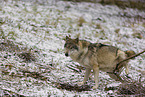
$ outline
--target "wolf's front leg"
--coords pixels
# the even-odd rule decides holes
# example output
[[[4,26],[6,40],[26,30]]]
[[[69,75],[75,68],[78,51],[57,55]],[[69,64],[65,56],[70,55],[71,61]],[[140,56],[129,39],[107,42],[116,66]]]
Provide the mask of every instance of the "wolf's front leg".
[[[88,79],[91,72],[91,69],[87,68],[86,67],[85,77],[84,75],[84,80],[82,82],[78,82],[78,85],[84,85],[85,83]]]
[[[97,65],[96,64],[93,68],[94,78],[95,82],[95,86],[93,86],[93,89],[97,89],[98,87],[99,75],[99,66]]]

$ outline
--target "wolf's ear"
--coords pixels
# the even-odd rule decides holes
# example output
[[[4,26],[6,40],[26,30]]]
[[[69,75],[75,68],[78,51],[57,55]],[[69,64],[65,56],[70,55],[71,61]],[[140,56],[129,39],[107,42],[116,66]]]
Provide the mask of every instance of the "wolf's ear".
[[[65,37],[67,38],[65,39],[66,41],[70,39],[70,35]]]
[[[81,33],[77,34],[77,38],[75,39],[78,44],[79,40],[80,34]]]
[[[79,38],[78,37],[75,39],[76,43],[80,42],[79,41]]]

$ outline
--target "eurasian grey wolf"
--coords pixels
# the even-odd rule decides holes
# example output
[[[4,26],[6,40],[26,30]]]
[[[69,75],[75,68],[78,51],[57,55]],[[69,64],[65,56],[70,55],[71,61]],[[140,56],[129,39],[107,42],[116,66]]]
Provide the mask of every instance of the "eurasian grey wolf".
[[[113,71],[115,68],[117,63],[126,58],[136,53],[133,52],[135,51],[123,51],[113,46],[103,44],[99,43],[92,43],[85,40],[79,40],[79,38],[73,39],[69,38],[71,37],[66,36],[64,48],[65,48],[65,56],[70,56],[72,60],[77,62],[82,65],[85,66],[86,70],[83,82],[80,82],[77,84],[81,85],[85,84],[85,83],[88,79],[89,76],[91,72],[91,70],[93,70],[95,82],[95,86],[93,86],[93,89],[97,89],[98,87],[98,82],[99,70],[106,72],[108,72],[108,73],[110,77],[116,80],[119,80],[117,76],[114,74],[109,72],[113,72]],[[120,67],[118,68],[118,72],[121,73],[124,66],[126,69],[125,71],[127,75],[128,73],[128,67],[127,65],[128,61],[124,61],[126,62],[121,63]]]

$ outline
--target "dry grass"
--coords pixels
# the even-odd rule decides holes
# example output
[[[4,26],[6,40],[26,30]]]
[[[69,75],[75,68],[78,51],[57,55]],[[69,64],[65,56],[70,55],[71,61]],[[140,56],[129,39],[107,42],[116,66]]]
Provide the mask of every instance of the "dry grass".
[[[132,8],[136,8],[140,10],[145,10],[145,3],[143,0],[142,2],[138,0],[133,0],[135,1],[129,0],[124,1],[118,0],[63,0],[66,1],[79,2],[87,2],[98,3],[98,2],[102,4],[103,5],[116,5],[121,8],[127,8],[125,7]]]
[[[59,83],[61,84],[57,85],[57,88],[60,89],[64,89],[70,91],[75,91],[79,92],[86,91],[90,91],[91,89],[92,88],[88,85],[78,86],[77,84],[73,85],[72,85],[68,83]]]
[[[83,26],[84,22],[85,24],[86,22],[83,16],[81,16],[78,20],[78,24],[79,26]]]
[[[121,96],[126,97],[126,96],[129,97],[131,96],[136,97],[143,97],[145,94],[145,86],[143,86],[144,81],[141,81],[142,76],[140,75],[139,79],[136,81],[135,81],[131,78],[125,78],[124,76],[123,80],[124,79],[123,83],[118,86],[120,87],[109,87],[107,88],[106,86],[105,90],[107,91],[112,90],[117,90],[117,96],[121,97],[119,96],[123,97]],[[115,95],[110,95],[113,96]]]
[[[104,5],[116,5],[121,8],[127,8],[125,7],[132,8],[136,8],[140,10],[145,10],[145,5],[144,7],[145,3],[145,2],[141,2],[128,0],[124,1],[118,0],[101,0],[100,3]]]
[[[118,93],[120,95],[132,95],[136,96],[141,95],[145,95],[145,87],[143,87],[141,82],[131,82],[127,83],[124,83],[119,86]]]
[[[27,62],[36,61],[35,55],[31,52],[33,52],[33,50],[29,49],[25,47],[26,48],[21,48],[17,45],[19,44],[12,43],[14,42],[6,39],[5,38],[3,43],[2,41],[0,44],[0,51],[4,51],[16,53],[17,55],[25,61]],[[7,58],[7,56],[4,57]]]

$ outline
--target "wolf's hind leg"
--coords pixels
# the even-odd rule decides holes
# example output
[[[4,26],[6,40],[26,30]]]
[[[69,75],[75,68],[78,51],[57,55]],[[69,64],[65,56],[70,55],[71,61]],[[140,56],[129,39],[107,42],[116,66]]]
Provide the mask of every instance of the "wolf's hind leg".
[[[84,85],[85,83],[88,79],[91,72],[91,69],[90,68],[86,68],[85,77],[84,75],[84,80],[82,82],[78,82],[78,85]]]
[[[123,82],[122,77],[121,79],[120,74],[114,74],[110,73],[112,74],[109,73],[109,75],[111,78],[116,80],[117,81]]]
[[[128,71],[128,64],[126,64],[125,69],[126,67],[125,72],[128,76],[129,69]]]
[[[126,75],[124,75],[128,78],[132,78],[127,74],[129,73],[128,64],[124,67],[126,68],[125,71]]]

